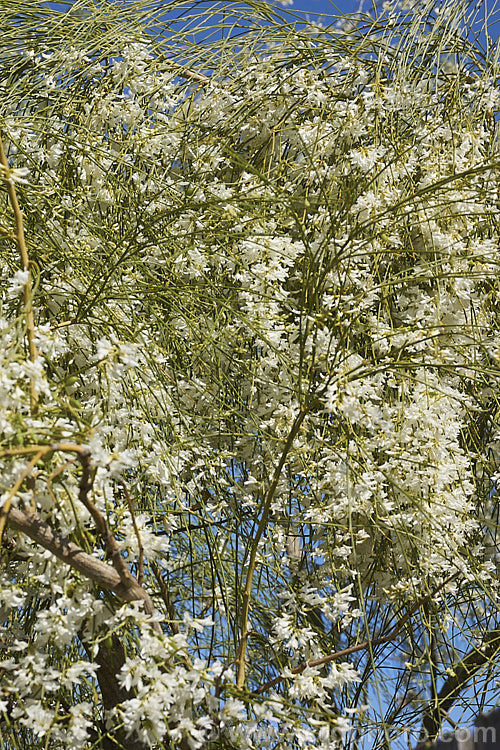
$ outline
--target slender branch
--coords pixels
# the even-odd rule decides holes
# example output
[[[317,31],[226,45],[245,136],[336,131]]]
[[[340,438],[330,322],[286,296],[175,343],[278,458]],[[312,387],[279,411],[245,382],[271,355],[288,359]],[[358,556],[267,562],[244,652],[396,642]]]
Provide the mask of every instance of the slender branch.
[[[387,635],[374,639],[370,639],[366,640],[361,643],[317,659],[304,662],[298,666],[290,670],[291,675],[301,674],[308,667],[314,667],[323,665],[343,658],[360,651],[371,649],[389,642],[395,639],[412,616],[419,608],[433,597],[449,583],[458,576],[457,572],[443,582],[428,594],[417,601],[408,611],[404,616],[399,619],[394,627]],[[257,689],[255,694],[261,694],[288,678],[280,675]]]
[[[28,279],[23,288],[23,296],[30,361],[34,363],[38,357],[38,353],[35,341],[35,333],[32,300],[32,288],[29,256],[27,250],[24,233],[23,215],[18,200],[14,183],[10,175],[10,169],[2,139],[0,133],[0,172],[3,176],[14,215],[15,229],[15,240],[18,247],[24,269],[28,271]],[[37,410],[38,396],[33,377],[30,382],[30,400],[31,410],[34,414]]]
[[[71,318],[73,319],[68,319],[64,321],[52,324],[50,328],[51,331],[60,329],[61,328],[76,324],[79,322],[76,318]]]
[[[11,231],[0,225],[0,234],[9,239],[13,241],[16,241],[16,237],[15,235],[11,233]]]
[[[172,633],[179,634],[180,630],[177,614],[167,585],[162,574],[159,566],[157,562],[153,560],[150,564],[153,573],[159,585],[161,596],[165,604],[169,618],[169,623]]]
[[[241,628],[241,635],[237,658],[237,687],[242,688],[245,681],[245,659],[248,636],[248,620],[253,576],[255,571],[257,554],[259,543],[267,525],[271,506],[286,459],[307,412],[307,408],[302,408],[293,424],[284,447],[270,486],[264,500],[262,514],[253,542],[249,559],[247,576],[242,597]]]
[[[88,449],[81,445],[74,443],[54,443],[50,444],[36,444],[29,446],[17,447],[0,450],[0,457],[19,455],[27,455],[39,452],[43,455],[45,455],[51,452],[66,452],[78,454],[88,454]]]
[[[439,705],[439,701],[437,685],[437,665],[438,661],[436,633],[432,625],[432,614],[430,611],[429,603],[426,603],[425,608],[425,613],[428,617],[429,623],[429,634],[430,638],[429,647],[429,660],[430,682],[430,695],[431,697],[430,704],[437,706]],[[441,724],[442,712],[439,712]]]
[[[212,79],[198,72],[185,67],[175,61],[164,56],[162,56],[161,61],[166,63],[171,68],[177,71],[178,75],[189,80],[192,80],[204,85],[210,85],[208,84],[216,85]]]
[[[137,581],[130,572],[123,558],[119,547],[113,534],[109,528],[106,519],[97,507],[89,497],[89,493],[92,486],[91,471],[91,455],[88,450],[80,448],[76,453],[82,468],[82,473],[79,488],[79,500],[90,512],[95,523],[97,529],[104,541],[106,549],[123,586],[133,591],[137,589],[145,594],[148,600],[144,596],[134,598],[143,598],[145,602],[145,611],[152,615],[154,611],[153,604],[149,596],[142,587],[142,580]],[[158,623],[154,622],[153,627],[161,635],[162,631]]]
[[[91,487],[91,480],[90,476],[91,472],[90,455],[89,451],[79,452],[78,457],[82,467],[82,475],[80,483],[79,496],[80,502],[88,509],[105,544],[106,549],[123,586],[133,591],[137,589],[146,593],[139,582],[132,576],[123,558],[119,547],[113,534],[109,528],[105,518],[97,507],[88,496],[89,491]],[[148,594],[146,595],[149,601],[150,610],[147,614],[153,614],[154,609]],[[158,623],[153,623],[157,632],[162,632]],[[141,596],[136,598],[145,598]]]

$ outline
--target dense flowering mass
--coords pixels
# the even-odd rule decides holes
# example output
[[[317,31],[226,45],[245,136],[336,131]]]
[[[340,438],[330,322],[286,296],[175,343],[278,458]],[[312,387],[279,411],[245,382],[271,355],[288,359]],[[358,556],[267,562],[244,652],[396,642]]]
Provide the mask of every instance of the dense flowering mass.
[[[0,235],[0,426],[2,563],[0,570],[0,724],[5,748],[191,748],[319,748],[412,746],[421,727],[434,736],[469,678],[475,675],[494,703],[499,692],[486,667],[498,636],[495,474],[497,459],[499,195],[496,115],[500,98],[495,65],[469,43],[456,1],[444,12],[387,10],[376,22],[360,16],[347,34],[344,26],[283,25],[263,5],[226,5],[225,34],[210,31],[221,10],[210,2],[204,28],[202,12],[173,1],[164,17],[105,4],[66,12],[20,6],[0,21],[2,168]],[[461,679],[459,665],[474,645],[484,656]]]

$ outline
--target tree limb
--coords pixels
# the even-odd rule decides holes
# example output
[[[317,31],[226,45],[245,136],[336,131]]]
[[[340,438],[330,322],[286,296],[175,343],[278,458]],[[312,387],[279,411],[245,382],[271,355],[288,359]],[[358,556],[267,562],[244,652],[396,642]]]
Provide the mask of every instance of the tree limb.
[[[103,588],[113,591],[117,596],[126,601],[143,600],[145,613],[154,615],[154,607],[151,599],[140,583],[133,577],[121,555],[117,542],[103,515],[89,497],[92,486],[91,455],[88,449],[83,446],[72,443],[59,443],[50,445],[8,449],[0,452],[0,456],[15,455],[36,454],[14,487],[0,512],[0,522],[4,516],[13,528],[26,534],[36,542],[53,553],[56,557],[77,570]],[[10,501],[19,488],[23,479],[27,476],[41,457],[53,452],[75,453],[82,469],[79,485],[79,500],[90,513],[105,544],[106,550],[112,560],[113,568],[105,563],[87,554],[67,538],[57,533],[33,511],[22,511],[10,507]],[[157,633],[163,634],[159,623],[153,621],[152,626]]]
[[[153,603],[149,595],[129,573],[131,579],[123,580],[114,568],[102,561],[86,553],[66,537],[53,531],[51,527],[36,514],[31,512],[23,512],[16,508],[10,508],[8,515],[9,526],[25,534],[38,544],[48,550],[63,562],[75,569],[104,589],[112,591],[121,599],[129,602],[139,600],[144,601],[144,609],[146,613],[152,615],[154,611]],[[155,629],[160,631],[158,623],[154,623]]]

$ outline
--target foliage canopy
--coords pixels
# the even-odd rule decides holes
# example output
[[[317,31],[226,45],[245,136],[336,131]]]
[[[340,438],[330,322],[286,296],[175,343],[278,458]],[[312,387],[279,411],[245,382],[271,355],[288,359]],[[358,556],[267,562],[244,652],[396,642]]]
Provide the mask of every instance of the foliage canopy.
[[[453,707],[458,721],[499,699],[493,664],[500,644],[497,600],[498,513],[495,488],[498,452],[499,264],[497,111],[500,97],[496,46],[473,37],[473,17],[462,3],[385,9],[323,28],[280,14],[266,3],[72,3],[64,13],[42,3],[3,2],[0,54],[1,201],[0,424],[2,560],[0,570],[2,740],[7,748],[339,748],[386,748],[415,746],[419,730],[434,738]]]

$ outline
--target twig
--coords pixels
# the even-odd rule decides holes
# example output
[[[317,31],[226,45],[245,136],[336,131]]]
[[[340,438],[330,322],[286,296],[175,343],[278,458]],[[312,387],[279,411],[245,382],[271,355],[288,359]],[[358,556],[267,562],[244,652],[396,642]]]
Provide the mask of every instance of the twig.
[[[163,578],[160,568],[157,562],[153,560],[150,564],[151,568],[160,588],[160,593],[166,607],[169,618],[169,624],[173,634],[179,634],[180,632],[177,615],[171,598],[169,589]]]
[[[15,240],[18,247],[24,269],[28,271],[28,279],[23,288],[23,296],[30,361],[34,363],[38,356],[35,340],[34,320],[32,302],[32,288],[30,268],[30,262],[27,250],[24,233],[23,215],[18,200],[14,182],[9,177],[10,169],[2,139],[0,133],[0,164],[2,168],[0,172],[3,176],[14,215],[15,229]],[[32,414],[36,412],[38,401],[38,394],[32,377],[30,384],[30,402]]]
[[[151,611],[147,614],[153,614],[154,610],[151,600],[142,587],[142,581],[134,578],[130,572],[123,558],[119,547],[113,534],[109,528],[106,520],[101,512],[88,496],[92,485],[91,472],[91,455],[89,451],[80,447],[77,453],[78,458],[82,467],[82,474],[79,487],[79,500],[88,510],[92,516],[96,525],[97,529],[104,541],[106,550],[110,557],[113,565],[124,587],[130,588],[132,590],[138,589],[146,595],[151,605]],[[158,623],[154,623],[154,628],[157,632],[162,633],[161,628]]]
[[[301,674],[308,667],[314,667],[323,665],[343,658],[359,651],[370,649],[389,642],[395,639],[411,617],[420,607],[438,593],[445,586],[458,576],[457,572],[443,582],[427,595],[418,600],[396,624],[394,628],[387,635],[374,639],[370,639],[356,645],[314,660],[307,661],[290,670],[291,675]],[[288,678],[284,676],[280,675],[257,689],[255,694],[261,694]]]
[[[453,720],[445,710],[441,708],[440,712],[444,719],[446,719],[455,731],[459,727],[458,723]]]
[[[0,225],[0,234],[9,239],[13,241],[16,241],[16,237],[15,235],[11,233],[11,231]]]
[[[76,318],[72,318],[61,322],[55,323],[50,326],[50,331],[61,329],[59,328],[68,327],[66,326],[77,324],[78,322]]]
[[[178,63],[164,56],[161,57],[162,62],[166,62],[168,66],[178,71],[178,75],[187,79],[192,80],[204,85],[210,85],[208,84],[217,85],[212,80],[212,79],[202,74],[185,67]]]

